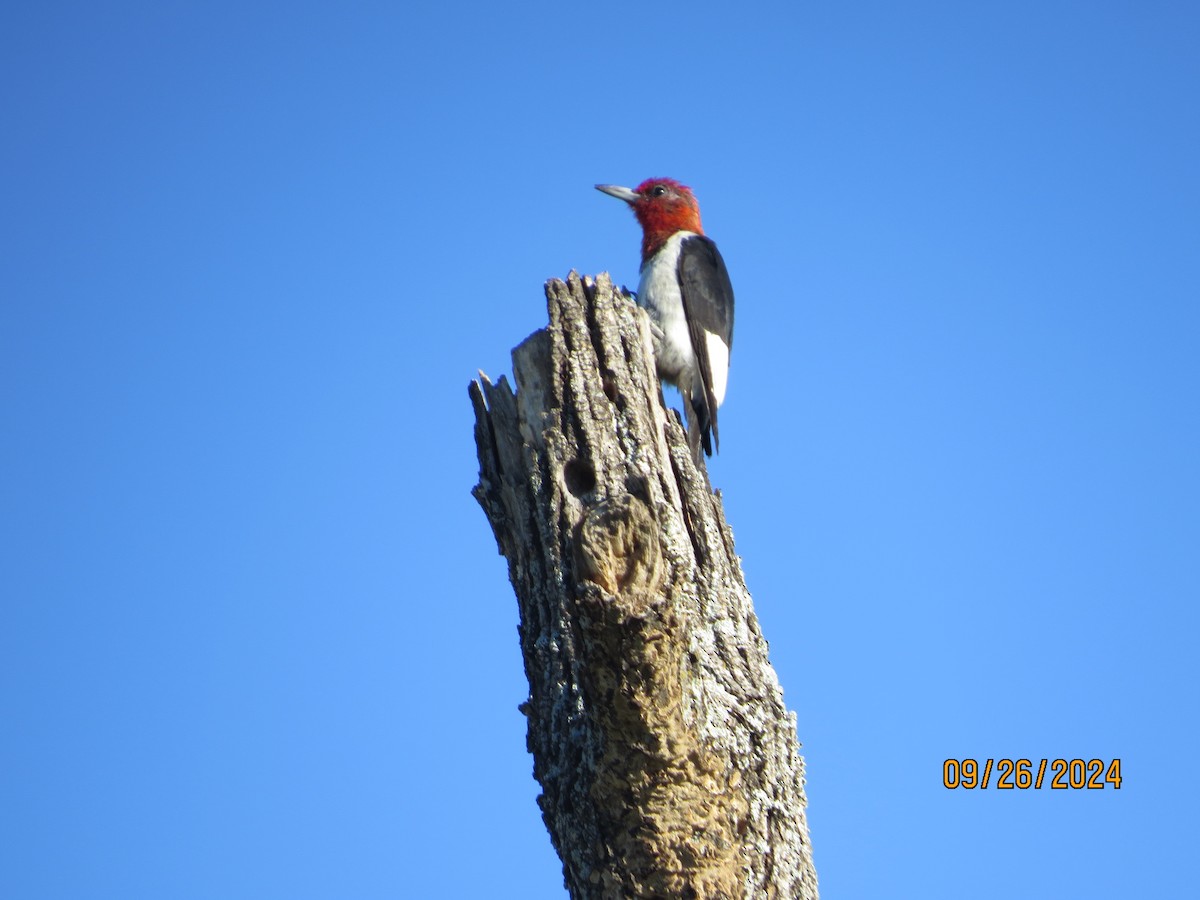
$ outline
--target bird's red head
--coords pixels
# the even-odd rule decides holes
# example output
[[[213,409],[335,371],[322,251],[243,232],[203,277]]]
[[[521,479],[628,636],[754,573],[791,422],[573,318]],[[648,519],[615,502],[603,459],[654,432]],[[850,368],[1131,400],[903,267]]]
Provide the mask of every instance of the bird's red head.
[[[703,234],[698,203],[690,188],[672,179],[666,178],[652,178],[646,180],[633,189],[623,188],[607,185],[597,185],[597,188],[629,203],[643,229],[642,256],[643,262],[651,257],[672,235],[681,230]]]

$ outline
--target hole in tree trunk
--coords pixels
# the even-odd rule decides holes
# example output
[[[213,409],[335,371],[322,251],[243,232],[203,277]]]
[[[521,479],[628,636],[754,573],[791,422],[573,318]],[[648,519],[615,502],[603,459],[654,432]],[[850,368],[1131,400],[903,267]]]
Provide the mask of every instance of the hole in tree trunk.
[[[573,458],[565,464],[564,471],[564,476],[567,488],[574,496],[579,497],[594,490],[596,485],[596,477],[594,469],[587,463]]]

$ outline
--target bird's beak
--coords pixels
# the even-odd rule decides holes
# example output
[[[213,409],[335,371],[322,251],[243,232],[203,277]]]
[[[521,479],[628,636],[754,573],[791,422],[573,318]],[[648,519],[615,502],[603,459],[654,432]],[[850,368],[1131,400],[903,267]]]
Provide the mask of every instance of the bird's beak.
[[[636,192],[629,188],[615,185],[597,184],[596,189],[609,195],[625,201],[631,204],[635,203],[640,197]]]

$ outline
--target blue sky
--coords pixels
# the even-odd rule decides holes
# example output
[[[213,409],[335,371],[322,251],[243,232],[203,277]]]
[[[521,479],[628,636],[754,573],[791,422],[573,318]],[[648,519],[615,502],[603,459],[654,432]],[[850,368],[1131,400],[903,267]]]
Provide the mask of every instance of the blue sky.
[[[561,872],[539,817],[519,704],[526,696],[512,592],[485,519],[468,493],[477,475],[466,386],[475,371],[509,372],[509,349],[545,322],[542,282],[575,269],[637,283],[637,228],[627,209],[591,187],[666,174],[693,186],[732,275],[739,305],[720,456],[710,464],[809,764],[809,819],[824,897],[1177,897],[1193,892],[1198,615],[1200,311],[1200,13],[1190,3],[1038,3],[662,4],[9,4],[0,15],[0,423],[0,896],[18,898],[562,898]],[[946,791],[943,759],[1120,757],[1121,791]]]

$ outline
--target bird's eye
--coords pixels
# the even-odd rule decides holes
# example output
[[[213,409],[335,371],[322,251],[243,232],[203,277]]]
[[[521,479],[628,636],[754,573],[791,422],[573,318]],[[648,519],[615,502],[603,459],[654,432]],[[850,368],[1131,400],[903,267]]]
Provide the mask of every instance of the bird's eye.
[[[651,191],[651,196],[657,197],[664,196],[667,192],[666,186],[660,185],[656,185]]]

